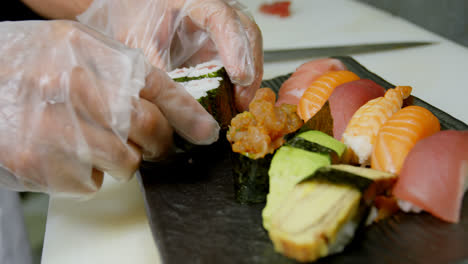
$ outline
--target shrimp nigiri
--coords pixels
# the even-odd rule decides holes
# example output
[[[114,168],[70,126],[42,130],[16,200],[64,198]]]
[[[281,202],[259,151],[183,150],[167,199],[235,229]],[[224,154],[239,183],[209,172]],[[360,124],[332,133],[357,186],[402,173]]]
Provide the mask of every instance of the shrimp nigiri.
[[[300,117],[306,122],[318,112],[329,98],[333,91],[336,87],[342,84],[360,79],[356,74],[350,71],[332,71],[334,72],[329,72],[321,76],[313,82],[311,84],[304,93],[299,101],[297,112]]]
[[[328,100],[330,105],[330,112],[333,119],[333,135],[336,140],[341,140],[343,132],[345,131],[346,127],[353,115],[359,108],[370,100],[380,97],[385,95],[385,89],[373,81],[368,79],[361,79],[359,80],[346,83],[335,88]]]
[[[343,142],[348,146],[344,159],[346,161],[358,162],[367,165],[370,163],[370,159],[377,134],[382,124],[396,112],[401,109],[404,100],[410,95],[412,88],[409,86],[398,86],[393,89],[388,89],[384,96],[373,99],[369,101],[357,110],[349,122],[342,137]]]
[[[404,161],[409,152],[418,140],[422,139],[440,131],[440,123],[436,116],[432,114],[429,110],[419,106],[409,106],[400,110],[393,115],[383,124],[378,133],[372,154],[371,161],[371,167],[375,169],[397,174],[399,173]]]

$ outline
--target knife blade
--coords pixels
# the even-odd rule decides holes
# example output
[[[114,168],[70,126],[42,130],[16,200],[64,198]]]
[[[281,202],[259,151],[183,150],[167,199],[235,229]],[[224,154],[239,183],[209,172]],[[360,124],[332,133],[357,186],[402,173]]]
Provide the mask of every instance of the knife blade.
[[[423,42],[402,42],[380,43],[334,46],[314,47],[308,48],[288,49],[266,50],[264,52],[264,62],[273,62],[289,60],[310,58],[311,57],[337,56],[344,55],[349,55],[373,52],[408,48],[429,45],[434,44],[434,42]]]

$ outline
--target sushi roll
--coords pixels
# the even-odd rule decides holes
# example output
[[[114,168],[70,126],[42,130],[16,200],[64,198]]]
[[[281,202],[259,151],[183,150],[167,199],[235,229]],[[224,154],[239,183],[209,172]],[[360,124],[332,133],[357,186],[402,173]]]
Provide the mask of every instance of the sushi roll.
[[[215,60],[203,63],[195,66],[175,69],[167,73],[173,80],[181,84],[186,90],[190,94],[212,115],[221,127],[219,139],[223,138],[228,128],[230,122],[237,112],[235,108],[233,90],[233,86],[223,66],[220,61]],[[192,143],[175,133],[173,137],[174,141],[174,147],[170,155],[163,160],[156,161],[147,161],[143,162],[142,166],[146,171],[156,166],[160,173],[165,173],[169,175],[185,175],[202,174],[209,165],[224,157],[228,143],[226,140],[219,140],[210,145],[196,145]]]
[[[198,100],[203,107],[218,121],[222,129],[227,130],[230,122],[237,112],[234,105],[233,88],[229,78],[221,61],[214,60],[191,67],[179,68],[169,72],[168,75],[175,81],[180,83],[194,98]]]

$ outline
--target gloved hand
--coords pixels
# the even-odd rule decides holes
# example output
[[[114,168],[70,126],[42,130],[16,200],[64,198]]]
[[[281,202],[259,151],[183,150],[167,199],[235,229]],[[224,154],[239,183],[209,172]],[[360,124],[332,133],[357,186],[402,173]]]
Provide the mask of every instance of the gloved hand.
[[[154,66],[168,71],[181,66],[191,66],[217,57],[221,59],[231,79],[235,85],[235,99],[238,110],[242,111],[247,109],[250,101],[259,87],[263,74],[263,55],[262,38],[259,28],[253,20],[245,11],[246,9],[235,0],[94,0],[88,9],[76,19],[114,38],[131,47],[140,48]]]
[[[54,193],[78,194],[93,193],[101,187],[104,171],[118,179],[129,179],[137,169],[142,156],[147,159],[161,158],[171,148],[173,129],[194,144],[208,144],[218,139],[219,126],[200,104],[187,93],[184,88],[170,79],[165,72],[152,67],[139,50],[129,48],[77,22],[65,21],[0,22],[0,131],[0,184],[13,189]]]

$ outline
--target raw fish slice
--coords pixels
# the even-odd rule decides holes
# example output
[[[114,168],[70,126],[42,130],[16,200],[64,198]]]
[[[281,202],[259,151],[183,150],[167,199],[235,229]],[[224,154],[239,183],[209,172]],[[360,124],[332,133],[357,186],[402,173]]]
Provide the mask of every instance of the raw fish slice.
[[[311,83],[322,75],[330,71],[346,70],[345,65],[338,59],[325,58],[310,61],[301,65],[281,86],[279,90],[278,96],[277,105],[284,104],[292,104],[297,105],[300,99],[304,92],[309,86]]]
[[[384,88],[373,81],[368,79],[362,79],[343,84],[335,88],[329,99],[331,114],[333,118],[333,134],[336,139],[341,140],[344,130],[355,112],[368,101],[378,97],[384,96],[385,92]]]
[[[404,100],[410,95],[412,88],[409,86],[398,86],[393,89],[388,89],[384,96],[370,100],[356,111],[349,122],[342,137],[343,142],[348,146],[347,152],[345,155],[344,160],[352,163],[356,162],[367,165],[370,163],[370,159],[377,134],[382,124],[396,112],[401,109]]]
[[[306,122],[318,112],[329,98],[335,88],[340,85],[352,81],[359,80],[358,76],[352,72],[348,71],[333,71],[324,74],[314,81],[307,89],[302,96],[299,102],[297,111],[299,116]]]
[[[397,183],[394,188],[393,193],[398,199],[406,201],[420,208],[445,221],[457,223],[459,221],[463,195],[468,183],[468,131],[445,130],[441,131],[418,142],[408,155],[403,166]]]
[[[440,131],[440,123],[436,116],[432,114],[429,110],[419,106],[408,106],[398,111],[389,118],[381,127],[378,133],[372,154],[371,163],[371,168],[392,173],[399,174],[400,170],[407,155],[414,146],[416,142],[437,132]]]

